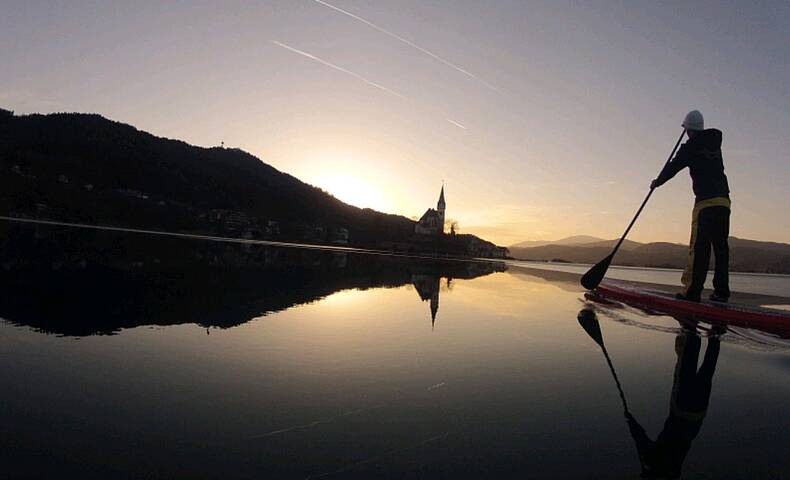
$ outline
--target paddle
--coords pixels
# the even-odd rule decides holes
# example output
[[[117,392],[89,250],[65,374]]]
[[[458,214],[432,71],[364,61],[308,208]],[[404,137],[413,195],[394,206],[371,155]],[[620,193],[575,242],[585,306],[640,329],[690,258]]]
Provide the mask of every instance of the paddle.
[[[648,201],[655,188],[651,188],[635,215],[622,236],[614,248],[611,254],[599,262],[587,271],[581,278],[581,283],[584,288],[591,290],[597,287],[605,275],[613,258]],[[664,166],[666,166],[672,159],[686,132],[685,128],[677,141],[671,153]]]
[[[605,346],[604,343],[600,326],[594,311],[585,308],[580,311],[577,317],[579,323],[586,332],[601,348],[605,357],[616,384],[626,415],[629,411],[624,393]]]

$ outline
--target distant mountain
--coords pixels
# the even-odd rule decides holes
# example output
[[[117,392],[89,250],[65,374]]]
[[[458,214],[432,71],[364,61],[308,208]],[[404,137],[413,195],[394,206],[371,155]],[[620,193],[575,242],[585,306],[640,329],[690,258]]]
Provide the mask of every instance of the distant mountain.
[[[569,246],[573,245],[596,246],[604,246],[613,247],[619,239],[607,240],[592,236],[586,235],[576,235],[553,241],[526,241],[515,244],[509,247],[511,250],[516,249],[539,247],[551,245],[560,245]],[[641,243],[632,241],[626,239],[621,246],[621,248],[628,250],[638,247]]]
[[[766,273],[777,273],[790,274],[790,244],[757,241],[730,237],[730,267],[731,271]],[[671,268],[684,268],[688,257],[688,246],[674,243],[658,242],[643,244],[632,242],[627,246],[621,247],[613,261],[613,265]],[[610,254],[614,241],[605,241],[571,245],[555,244],[524,248],[510,247],[511,254],[514,258],[526,260],[567,262],[593,264]]]
[[[584,246],[593,247],[605,247],[611,249],[616,245],[619,239],[613,239],[611,240],[606,240],[584,244]],[[625,239],[620,247],[620,249],[624,251],[633,250],[640,247],[644,245],[643,243],[633,241]]]
[[[414,236],[414,221],[404,217],[348,205],[326,192],[278,170],[238,148],[200,148],[181,141],[157,137],[128,125],[109,120],[98,115],[69,113],[15,116],[12,112],[0,109],[0,215],[30,217],[97,224],[238,237],[318,243],[336,243],[367,247],[488,256],[496,246],[471,235],[418,238]]]
[[[524,241],[511,246],[508,248],[526,248],[543,246],[548,245],[568,245],[583,244],[604,241],[604,239],[587,235],[576,235],[552,241]]]

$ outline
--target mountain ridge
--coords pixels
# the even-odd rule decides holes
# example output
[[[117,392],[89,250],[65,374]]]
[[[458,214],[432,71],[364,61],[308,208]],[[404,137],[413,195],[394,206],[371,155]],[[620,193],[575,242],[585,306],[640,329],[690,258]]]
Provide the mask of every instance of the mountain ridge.
[[[612,249],[619,239],[614,239],[608,240],[601,238],[588,235],[575,235],[573,236],[565,237],[558,240],[534,241],[524,241],[509,246],[510,249],[531,248],[552,245],[575,246],[608,246]],[[630,240],[625,239],[620,248],[627,249],[632,249],[644,244]]]
[[[534,240],[524,241],[511,245],[510,247],[522,248],[542,246],[553,244],[568,245],[589,243],[605,241],[605,239],[588,235],[574,235],[572,236],[566,237],[556,240]]]
[[[741,272],[790,274],[790,244],[754,240],[730,237],[730,270]],[[570,245],[552,244],[523,248],[515,246],[510,247],[511,257],[522,260],[549,261],[594,264],[611,253],[615,240]],[[614,265],[645,267],[684,268],[688,257],[688,245],[666,242],[655,242],[645,243],[633,242],[630,246],[619,250],[613,261]]]

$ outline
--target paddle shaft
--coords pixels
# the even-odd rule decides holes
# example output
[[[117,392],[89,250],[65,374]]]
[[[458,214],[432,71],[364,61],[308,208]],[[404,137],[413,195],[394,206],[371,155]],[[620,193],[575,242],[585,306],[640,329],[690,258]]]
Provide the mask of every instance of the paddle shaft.
[[[601,345],[603,352],[607,362],[616,384],[618,391],[620,397],[625,411],[629,412],[625,396],[618,378],[605,346]]]
[[[613,257],[623,242],[641,213],[652,194],[655,188],[651,188],[639,208],[632,220],[629,224],[624,233],[614,248],[611,255]],[[672,159],[686,132],[685,128],[677,141],[662,170],[666,167]]]
[[[586,308],[581,310],[577,316],[577,320],[584,330],[590,337],[601,349],[617,387],[625,412],[628,412],[627,402],[617,375],[605,345],[600,325],[594,310]]]

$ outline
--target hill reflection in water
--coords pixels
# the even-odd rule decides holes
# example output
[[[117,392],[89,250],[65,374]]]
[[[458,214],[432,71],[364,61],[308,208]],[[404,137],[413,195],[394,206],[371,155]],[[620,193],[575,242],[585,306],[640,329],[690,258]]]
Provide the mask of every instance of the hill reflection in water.
[[[51,226],[4,225],[0,242],[0,316],[15,324],[30,326],[43,332],[72,336],[114,333],[121,329],[147,325],[171,325],[191,322],[206,327],[226,328],[240,325],[260,316],[319,300],[339,291],[350,289],[391,288],[412,284],[421,301],[428,302],[430,322],[435,322],[439,305],[440,283],[451,289],[453,279],[469,279],[505,270],[503,262],[468,262],[446,259],[420,259],[398,256],[306,249],[285,248],[162,237],[114,232],[87,231]]]

